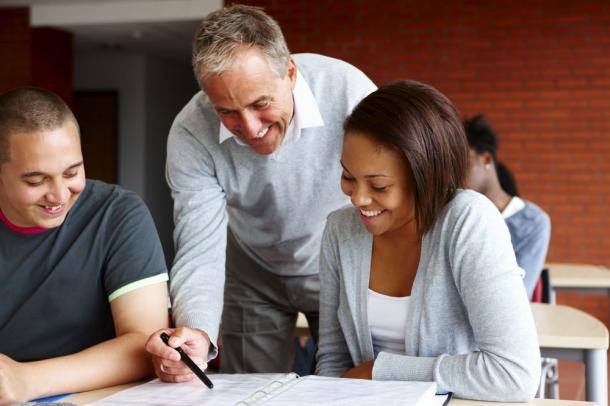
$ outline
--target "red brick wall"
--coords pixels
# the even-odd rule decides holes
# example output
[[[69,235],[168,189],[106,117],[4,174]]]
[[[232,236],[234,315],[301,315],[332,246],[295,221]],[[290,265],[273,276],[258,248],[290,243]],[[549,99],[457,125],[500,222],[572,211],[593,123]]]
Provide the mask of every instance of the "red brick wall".
[[[606,1],[539,1],[517,2],[506,0],[492,2],[468,0],[456,1],[366,1],[254,0],[245,3],[261,6],[280,23],[292,52],[316,52],[343,59],[357,65],[378,84],[400,78],[416,79],[433,85],[450,97],[465,116],[485,113],[501,136],[500,158],[514,171],[523,196],[536,202],[551,215],[553,228],[548,260],[558,262],[579,262],[610,265],[610,4]],[[583,306],[604,320],[609,317],[606,296],[586,296],[562,294],[558,300],[575,305],[584,300]]]

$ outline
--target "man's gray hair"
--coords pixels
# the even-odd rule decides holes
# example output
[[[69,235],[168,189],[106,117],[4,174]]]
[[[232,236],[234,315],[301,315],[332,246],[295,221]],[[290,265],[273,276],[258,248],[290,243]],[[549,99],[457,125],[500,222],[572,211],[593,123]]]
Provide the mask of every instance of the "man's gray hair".
[[[243,47],[258,47],[265,57],[271,69],[277,76],[282,78],[286,75],[290,53],[278,23],[261,9],[263,8],[243,5],[233,5],[207,15],[200,24],[193,41],[192,63],[195,75],[200,85],[211,74],[223,72],[233,64],[236,53]]]

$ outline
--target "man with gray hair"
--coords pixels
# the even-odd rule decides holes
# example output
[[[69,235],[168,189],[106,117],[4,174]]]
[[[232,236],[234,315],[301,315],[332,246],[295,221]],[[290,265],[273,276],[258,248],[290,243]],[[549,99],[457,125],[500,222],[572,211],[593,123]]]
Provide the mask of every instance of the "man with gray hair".
[[[162,330],[170,334],[170,347],[181,347],[201,366],[216,356],[221,320],[223,349],[220,368],[224,372],[271,372],[288,371],[292,365],[294,326],[298,311],[306,314],[313,337],[317,340],[319,282],[318,275],[319,246],[327,214],[349,202],[339,188],[341,170],[342,122],[360,100],[375,89],[375,85],[359,70],[345,62],[315,54],[291,55],[277,23],[259,8],[235,5],[212,13],[205,17],[195,37],[193,55],[194,73],[203,91],[196,94],[175,119],[168,138],[167,179],[174,200],[175,244],[177,252],[170,276],[170,288],[176,329]],[[193,379],[194,375],[179,362],[179,354],[159,340],[159,331],[151,336],[147,345],[159,377],[166,381],[179,382]]]

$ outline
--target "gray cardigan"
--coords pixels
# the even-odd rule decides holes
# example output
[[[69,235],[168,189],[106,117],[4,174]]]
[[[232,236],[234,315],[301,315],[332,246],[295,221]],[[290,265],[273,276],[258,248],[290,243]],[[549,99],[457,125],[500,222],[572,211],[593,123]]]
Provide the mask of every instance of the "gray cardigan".
[[[534,322],[506,226],[499,212],[488,199],[473,191],[459,191],[430,231],[423,238],[419,265],[413,285],[405,335],[405,356],[381,351],[374,363],[373,380],[413,380],[436,381],[440,392],[452,391],[457,397],[495,401],[525,401],[535,394],[540,373],[540,355]],[[329,217],[322,243],[320,276],[321,280],[319,348],[317,358],[317,374],[336,376],[348,369],[373,359],[373,347],[368,323],[366,293],[368,289],[373,238],[362,225],[356,208],[350,207],[333,212]]]

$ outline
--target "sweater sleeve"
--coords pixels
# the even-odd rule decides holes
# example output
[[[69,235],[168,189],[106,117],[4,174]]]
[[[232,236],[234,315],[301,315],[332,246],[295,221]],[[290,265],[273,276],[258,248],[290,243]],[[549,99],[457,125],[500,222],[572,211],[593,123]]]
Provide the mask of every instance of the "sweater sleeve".
[[[512,248],[508,231],[503,220],[495,208],[489,202],[475,198],[472,203],[455,214],[455,221],[448,227],[443,228],[443,235],[452,275],[474,337],[474,348],[471,352],[460,354],[441,354],[436,357],[415,357],[381,353],[375,362],[373,374],[375,379],[390,379],[413,380],[431,378],[438,383],[439,392],[451,391],[458,397],[477,400],[521,402],[532,398],[537,388],[540,372],[540,356],[534,321]],[[445,333],[451,335],[451,326],[447,325]]]
[[[176,254],[170,275],[170,292],[173,306],[172,313],[176,325],[201,329],[208,334],[214,347],[208,356],[210,359],[216,356],[217,340],[224,293],[226,244],[228,217],[226,210],[226,197],[216,177],[214,164],[212,158],[204,145],[177,120],[169,131],[166,176],[174,202],[174,241]]]
[[[331,215],[326,226],[322,239],[320,258],[320,287],[319,339],[317,357],[316,374],[326,376],[338,376],[345,371],[354,367],[343,331],[340,325],[338,315],[341,290],[340,285],[340,276],[341,268],[336,251],[336,238],[333,238],[333,216]]]

